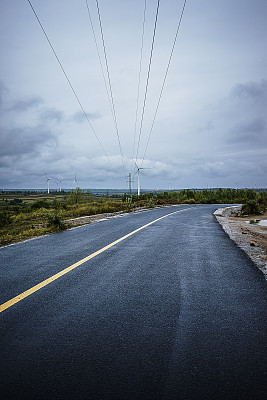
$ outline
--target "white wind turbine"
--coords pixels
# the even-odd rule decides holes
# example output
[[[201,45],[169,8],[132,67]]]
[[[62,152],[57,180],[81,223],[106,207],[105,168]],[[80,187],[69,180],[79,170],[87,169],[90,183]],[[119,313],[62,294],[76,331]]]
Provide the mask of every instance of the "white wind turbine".
[[[75,185],[75,189],[79,188],[78,187],[78,184],[76,176],[76,172],[75,174],[75,178],[73,184]]]
[[[59,179],[55,177],[56,178],[52,178],[56,181],[57,187],[57,192],[61,192],[62,188],[61,190],[61,182],[63,182]]]
[[[47,192],[49,195],[50,191],[50,182],[51,178],[47,176],[47,175],[45,172],[48,187]]]
[[[140,196],[140,170],[143,169],[151,169],[153,168],[138,167],[137,163],[133,160],[136,166],[138,175],[138,196]]]

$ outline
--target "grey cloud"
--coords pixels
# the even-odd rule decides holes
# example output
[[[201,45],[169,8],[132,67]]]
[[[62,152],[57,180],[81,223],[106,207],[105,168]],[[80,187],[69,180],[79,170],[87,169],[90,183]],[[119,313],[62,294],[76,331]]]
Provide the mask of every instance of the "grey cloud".
[[[26,111],[31,108],[39,106],[39,105],[44,103],[44,101],[41,97],[37,96],[32,96],[34,97],[31,97],[20,99],[14,102],[10,108],[9,106],[9,110],[12,111],[21,112]]]
[[[13,102],[10,107],[7,108],[7,111],[12,112],[25,112],[44,104],[44,100],[39,96],[33,96],[24,98],[14,101]],[[42,107],[37,110],[37,115],[39,115],[39,119],[42,123],[55,122],[61,122],[65,116],[63,112],[54,108],[48,108]],[[0,100],[1,98],[1,94],[4,94],[8,91],[0,81]]]
[[[55,147],[56,143],[56,139],[55,134],[41,126],[37,126],[33,128],[31,127],[5,129],[2,135],[2,145],[0,151],[0,156],[10,156],[14,155],[18,156],[33,153],[37,151],[39,146],[51,146]]]
[[[0,82],[0,106],[2,106],[3,102],[3,95],[7,93],[8,91],[8,90],[5,86],[1,80]]]
[[[72,116],[72,120],[78,123],[82,123],[86,121],[86,119],[84,113],[81,111],[76,113]],[[101,115],[97,113],[92,113],[86,112],[86,114],[90,121],[91,120],[95,120],[101,118]]]
[[[267,98],[267,81],[264,79],[259,82],[255,82],[251,81],[244,84],[238,84],[233,88],[232,93],[233,95],[242,98],[246,98],[255,99]]]
[[[259,118],[248,122],[244,124],[239,125],[234,128],[231,133],[231,137],[228,139],[228,143],[238,143],[242,142],[248,144],[262,144],[267,137],[267,125],[265,120]]]
[[[61,111],[54,109],[46,109],[42,111],[41,110],[39,118],[42,123],[54,122],[57,123],[61,122],[64,118],[64,113]]]
[[[185,155],[181,155],[181,159],[179,165],[174,161],[173,169],[177,171],[176,173],[177,177],[179,172],[181,178],[184,177],[193,176],[200,181],[204,178],[214,179],[219,178],[223,178],[229,175],[231,168],[229,168],[228,162],[222,159],[215,159],[213,155],[209,154],[204,154],[200,155],[194,154],[196,155]]]
[[[213,162],[207,161],[209,162],[205,162],[202,166],[199,166],[199,172],[208,177],[211,178],[225,177],[228,176],[229,172],[223,162]]]

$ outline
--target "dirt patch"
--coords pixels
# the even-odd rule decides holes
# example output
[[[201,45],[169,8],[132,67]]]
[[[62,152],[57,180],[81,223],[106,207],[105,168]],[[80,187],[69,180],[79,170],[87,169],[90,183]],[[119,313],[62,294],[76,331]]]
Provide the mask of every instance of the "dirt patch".
[[[267,226],[258,225],[257,220],[267,220],[267,214],[243,217],[230,216],[236,213],[237,209],[233,207],[232,209],[232,213],[228,214],[229,207],[227,207],[227,212],[228,216],[224,215],[223,209],[217,210],[219,212],[214,214],[218,221],[229,236],[239,247],[243,249],[257,266],[264,274],[267,280]]]

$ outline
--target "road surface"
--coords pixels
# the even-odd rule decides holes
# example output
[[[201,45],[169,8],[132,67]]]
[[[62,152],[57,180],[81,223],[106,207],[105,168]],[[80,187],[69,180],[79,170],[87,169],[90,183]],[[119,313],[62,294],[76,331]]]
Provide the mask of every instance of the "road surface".
[[[107,220],[10,246],[0,249],[0,304],[5,304],[0,314],[1,338],[0,392],[3,399],[80,399],[84,400],[127,399],[197,400],[218,399],[253,400],[266,399],[266,387],[267,287],[265,279],[244,253],[231,241],[213,216],[213,211],[219,206],[187,206],[183,205],[156,209]],[[42,288],[37,285],[42,282],[46,283]]]

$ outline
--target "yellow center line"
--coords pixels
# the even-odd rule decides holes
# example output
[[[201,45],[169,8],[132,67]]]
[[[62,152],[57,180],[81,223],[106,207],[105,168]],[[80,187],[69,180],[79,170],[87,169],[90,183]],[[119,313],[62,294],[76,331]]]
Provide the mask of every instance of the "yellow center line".
[[[179,210],[165,215],[161,217],[156,219],[149,223],[133,231],[95,252],[75,263],[36,285],[20,294],[8,301],[0,305],[0,312],[5,310],[34,293],[45,286],[56,280],[74,269],[107,250],[117,244],[136,233],[149,226],[162,219],[174,214],[191,209],[196,207],[191,207],[185,209]]]

